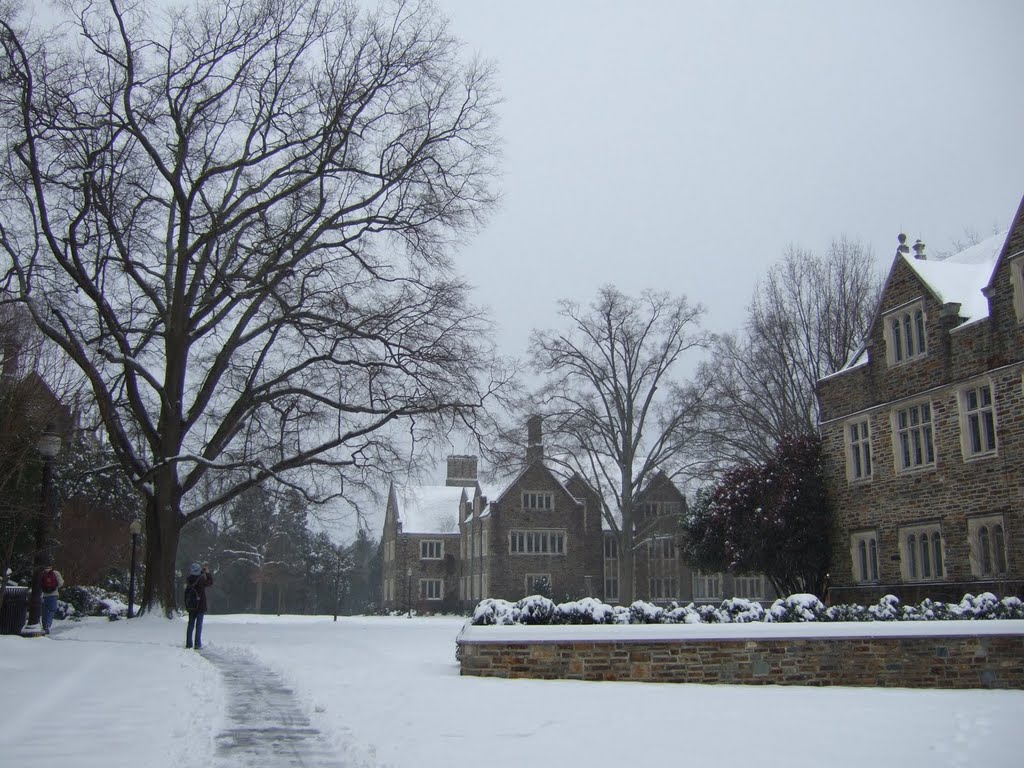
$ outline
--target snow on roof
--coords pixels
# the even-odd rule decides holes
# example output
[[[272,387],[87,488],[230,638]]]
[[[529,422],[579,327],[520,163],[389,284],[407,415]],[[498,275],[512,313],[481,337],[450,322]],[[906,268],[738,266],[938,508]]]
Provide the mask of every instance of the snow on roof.
[[[907,263],[931,289],[942,303],[954,302],[961,305],[959,315],[969,322],[988,317],[988,301],[982,291],[989,284],[992,273],[1009,231],[1004,231],[941,261],[919,260],[907,255],[903,257]]]
[[[409,486],[396,488],[396,495],[398,518],[402,525],[402,534],[417,533],[457,533],[460,505],[466,488],[449,486]]]

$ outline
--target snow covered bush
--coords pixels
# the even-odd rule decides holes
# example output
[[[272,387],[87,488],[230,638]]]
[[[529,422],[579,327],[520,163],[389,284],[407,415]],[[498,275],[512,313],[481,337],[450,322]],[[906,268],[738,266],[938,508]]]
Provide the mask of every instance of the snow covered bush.
[[[764,620],[765,610],[758,602],[742,598],[731,598],[723,601],[717,612],[721,623],[739,623],[758,622]]]
[[[783,599],[777,599],[770,608],[765,616],[765,621],[782,623],[789,622],[809,622],[822,620],[826,614],[825,606],[816,596],[809,594],[795,594]]]
[[[532,595],[519,600],[515,605],[515,613],[518,623],[530,625],[543,625],[552,623],[556,608],[554,603],[548,598],[541,595]]]
[[[72,586],[63,588],[60,593],[61,599],[58,603],[57,617],[63,619],[81,616],[96,616],[119,617],[127,614],[127,603],[124,596],[95,586]]]
[[[614,622],[615,613],[612,607],[594,598],[587,597],[580,600],[563,603],[556,606],[555,613],[552,623],[576,625],[581,624],[609,624]]]
[[[514,617],[515,606],[507,600],[488,598],[481,601],[474,610],[472,620],[472,625],[501,625],[517,623]]]
[[[666,624],[777,622],[844,622],[1024,619],[1024,602],[1015,597],[997,598],[990,592],[975,596],[968,594],[957,605],[926,599],[917,605],[902,605],[894,595],[886,595],[873,605],[840,604],[827,608],[814,595],[798,594],[775,601],[767,611],[757,602],[739,598],[725,599],[719,606],[671,603],[667,608],[639,599],[629,606],[610,606],[595,598],[586,598],[557,605],[539,594],[527,597],[514,604],[501,599],[484,599],[474,610],[471,623],[475,625],[531,624]]]
[[[665,614],[665,609],[652,603],[638,600],[629,605],[630,624],[653,624],[664,623],[663,618]]]
[[[867,610],[872,619],[876,621],[893,621],[901,619],[903,615],[900,606],[900,602],[896,596],[890,594],[883,596],[874,606],[869,606]]]

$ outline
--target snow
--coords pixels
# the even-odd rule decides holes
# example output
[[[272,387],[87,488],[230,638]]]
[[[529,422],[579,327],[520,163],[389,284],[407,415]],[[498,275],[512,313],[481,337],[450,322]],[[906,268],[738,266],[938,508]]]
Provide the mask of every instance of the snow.
[[[988,301],[982,291],[989,283],[999,255],[1006,240],[1008,231],[1003,231],[942,261],[920,260],[906,254],[903,259],[931,288],[942,303],[952,302],[961,304],[959,315],[969,321],[975,321],[988,316]]]
[[[886,766],[1019,766],[1021,759],[1016,729],[1024,706],[1024,692],[676,685],[487,679],[461,676],[453,654],[463,618],[348,617],[208,616],[203,640],[216,654],[250,656],[286,679],[304,709],[334,747],[339,761],[353,768],[428,768],[482,762],[490,768],[567,765],[610,768],[638,763],[665,767],[685,761],[722,767],[753,765],[786,768]],[[213,739],[224,722],[225,701],[217,669],[201,654],[181,648],[185,623],[146,616],[128,621],[57,622],[49,639],[0,638],[0,677],[5,711],[0,721],[0,764],[41,768],[109,766],[156,768],[206,768],[216,764]],[[644,625],[627,627],[480,627],[476,631],[680,631],[690,627]],[[1021,622],[952,622],[986,630]],[[794,631],[796,626],[765,625],[758,629]],[[693,630],[722,632],[726,627],[697,625]],[[896,623],[877,623],[871,631],[890,630]],[[53,711],[56,722],[39,725]]]
[[[396,498],[398,505],[398,519],[402,522],[402,534],[417,533],[458,533],[458,516],[464,493],[468,490],[464,487],[444,486],[408,486],[396,489]]]

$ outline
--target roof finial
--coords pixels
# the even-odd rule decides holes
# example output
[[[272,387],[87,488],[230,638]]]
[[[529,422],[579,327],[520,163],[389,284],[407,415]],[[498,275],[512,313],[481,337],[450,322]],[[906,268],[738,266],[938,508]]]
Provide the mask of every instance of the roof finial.
[[[917,239],[913,246],[914,255],[915,259],[922,260],[926,260],[927,258],[925,251],[926,246],[924,242],[919,239]]]
[[[911,249],[906,245],[907,235],[901,232],[898,236],[898,240],[899,244],[896,251],[897,255],[908,255]]]

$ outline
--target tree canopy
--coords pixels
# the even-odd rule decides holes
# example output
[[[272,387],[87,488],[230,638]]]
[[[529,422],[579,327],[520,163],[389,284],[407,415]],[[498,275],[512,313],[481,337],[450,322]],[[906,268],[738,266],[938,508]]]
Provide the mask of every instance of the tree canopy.
[[[496,199],[497,143],[492,72],[488,64],[467,58],[431,5],[396,3],[384,11],[367,11],[356,0],[218,0],[171,6],[142,2],[71,0],[68,33],[46,37],[5,16],[0,23],[0,249],[12,289],[40,328],[82,372],[115,457],[146,502],[147,557],[143,607],[174,607],[173,564],[180,528],[250,489],[269,482],[297,489],[308,502],[341,496],[398,453],[390,434],[397,423],[415,440],[443,423],[471,422],[487,396],[505,383],[488,342],[489,325],[450,266],[449,248],[481,222]]]

